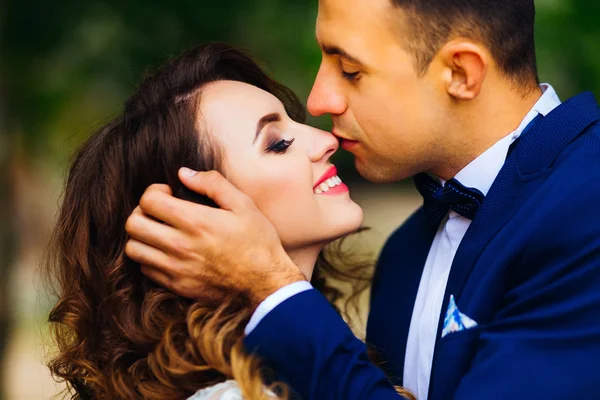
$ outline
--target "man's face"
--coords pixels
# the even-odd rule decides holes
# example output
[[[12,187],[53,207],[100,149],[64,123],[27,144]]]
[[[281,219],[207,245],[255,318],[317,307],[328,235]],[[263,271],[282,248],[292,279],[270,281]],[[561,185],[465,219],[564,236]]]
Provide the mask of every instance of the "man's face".
[[[417,71],[413,54],[407,50],[406,41],[410,34],[410,28],[403,23],[405,17],[402,11],[393,7],[390,0],[320,0],[316,31],[317,40],[322,50],[323,56],[321,65],[308,101],[308,111],[314,115],[332,114],[334,126],[333,133],[340,138],[342,147],[354,154],[356,167],[363,177],[375,182],[392,182],[434,168],[443,147],[442,135],[446,110],[442,88],[429,71],[421,77]]]

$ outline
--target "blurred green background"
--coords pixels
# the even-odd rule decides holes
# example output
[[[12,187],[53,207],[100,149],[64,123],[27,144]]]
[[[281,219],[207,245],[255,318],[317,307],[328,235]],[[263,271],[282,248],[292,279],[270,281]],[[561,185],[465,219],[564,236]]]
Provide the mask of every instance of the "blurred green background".
[[[44,321],[48,307],[36,271],[44,251],[58,202],[69,155],[78,144],[111,116],[118,112],[124,100],[135,88],[141,75],[182,50],[206,41],[225,41],[246,48],[262,61],[276,78],[291,87],[302,99],[306,99],[320,61],[320,53],[314,39],[314,24],[317,8],[316,0],[237,0],[103,1],[93,0],[25,1],[7,0],[0,4],[0,356],[3,363],[0,378],[0,399],[47,399],[58,390],[43,366],[45,325]],[[552,83],[563,100],[587,89],[600,96],[600,4],[594,0],[538,0],[537,46],[541,80]],[[419,199],[408,185],[372,186],[358,179],[349,156],[336,155],[342,176],[351,181],[353,196],[365,208],[366,224],[374,227],[367,241],[371,250],[377,251],[385,238],[419,203]],[[309,122],[325,129],[331,127],[329,118],[311,118]]]

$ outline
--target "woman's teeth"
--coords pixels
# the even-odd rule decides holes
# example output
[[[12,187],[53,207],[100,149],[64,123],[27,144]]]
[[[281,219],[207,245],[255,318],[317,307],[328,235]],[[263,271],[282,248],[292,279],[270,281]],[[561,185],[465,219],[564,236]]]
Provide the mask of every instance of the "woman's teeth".
[[[324,193],[328,191],[332,188],[342,183],[342,181],[337,175],[331,178],[330,178],[319,185],[314,191],[315,194],[320,194]]]

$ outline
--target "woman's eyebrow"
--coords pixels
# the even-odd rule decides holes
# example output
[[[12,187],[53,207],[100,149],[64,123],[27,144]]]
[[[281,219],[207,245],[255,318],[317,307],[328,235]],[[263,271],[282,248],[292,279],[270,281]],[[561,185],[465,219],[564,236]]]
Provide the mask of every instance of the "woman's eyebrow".
[[[281,114],[280,114],[276,112],[275,113],[271,113],[264,116],[259,120],[257,124],[255,137],[253,141],[253,145],[255,143],[258,138],[264,127],[270,123],[274,122],[278,122],[281,121]]]

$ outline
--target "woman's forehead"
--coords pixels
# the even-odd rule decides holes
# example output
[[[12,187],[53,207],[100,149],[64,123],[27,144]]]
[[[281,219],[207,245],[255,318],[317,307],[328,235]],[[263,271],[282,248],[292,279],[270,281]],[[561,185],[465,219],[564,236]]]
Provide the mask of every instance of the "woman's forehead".
[[[223,139],[232,136],[239,138],[240,132],[246,132],[250,135],[254,135],[258,121],[264,116],[276,112],[285,112],[283,105],[275,96],[261,89],[246,83],[234,81],[218,81],[208,84],[202,91],[199,114],[202,124],[208,127]]]
[[[243,82],[233,81],[217,81],[206,85],[202,92],[200,107],[203,114],[212,115],[225,115],[230,118],[243,116],[244,114],[253,115],[272,111],[274,107],[282,107],[281,102],[273,95],[264,90],[252,85]]]

